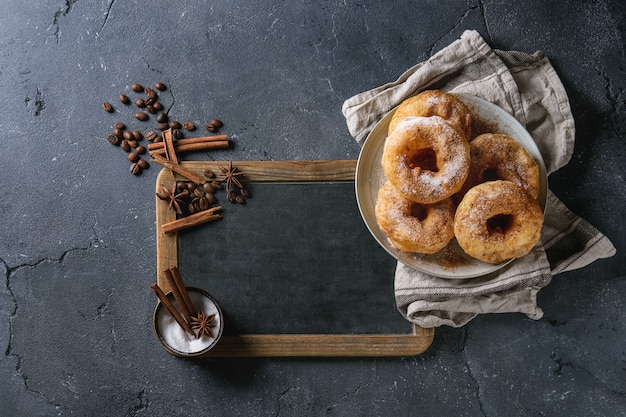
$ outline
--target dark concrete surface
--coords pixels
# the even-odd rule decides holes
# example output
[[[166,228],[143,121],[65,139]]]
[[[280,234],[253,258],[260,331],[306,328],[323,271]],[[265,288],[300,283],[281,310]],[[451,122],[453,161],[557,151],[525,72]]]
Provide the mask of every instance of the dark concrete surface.
[[[626,61],[624,53],[625,7],[623,1],[403,1],[399,2],[353,1],[288,2],[68,0],[32,1],[4,0],[0,5],[0,190],[0,276],[0,416],[163,416],[186,415],[245,416],[357,416],[626,416],[625,239]],[[518,314],[482,316],[461,329],[438,328],[431,349],[418,357],[390,359],[243,359],[187,361],[172,357],[159,346],[151,327],[151,314],[156,301],[148,286],[155,278],[154,184],[159,168],[155,165],[138,177],[130,176],[124,154],[105,141],[115,120],[133,121],[115,98],[135,81],[147,85],[163,80],[171,88],[161,96],[172,116],[202,122],[219,116],[235,146],[228,150],[197,155],[189,158],[265,160],[298,159],[356,159],[360,150],[349,135],[339,108],[346,98],[397,78],[402,72],[458,38],[465,29],[477,29],[493,47],[531,52],[543,50],[558,70],[570,97],[577,128],[576,147],[571,163],[550,177],[550,187],[569,207],[608,235],[617,248],[617,256],[559,276],[538,297],[546,317],[534,322]],[[109,99],[116,107],[115,115],[106,114],[99,105]]]

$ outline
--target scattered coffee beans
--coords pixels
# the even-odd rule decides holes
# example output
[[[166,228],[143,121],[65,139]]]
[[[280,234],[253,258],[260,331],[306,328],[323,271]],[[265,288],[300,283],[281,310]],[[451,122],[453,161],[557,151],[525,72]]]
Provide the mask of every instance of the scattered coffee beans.
[[[120,121],[119,121],[115,123],[114,128],[117,129],[123,130],[126,127],[124,123]]]
[[[221,120],[217,119],[212,119],[210,123],[214,126],[219,129],[219,128],[223,127],[223,122]]]
[[[132,133],[133,138],[137,141],[141,141],[143,138],[143,137],[142,133],[138,130],[133,130]]]
[[[105,101],[105,102],[102,103],[102,108],[107,112],[113,112],[113,107],[110,103]]]
[[[135,83],[131,85],[132,92],[133,91],[139,93],[143,92],[144,90],[143,86],[141,84]]]
[[[146,153],[146,149],[143,145],[139,145],[135,148],[135,152],[140,155],[144,154]]]
[[[131,147],[126,140],[122,140],[120,143],[120,147],[125,151],[130,153]]]
[[[150,118],[149,117],[145,112],[139,112],[135,113],[135,118],[140,121],[146,121]]]
[[[155,85],[155,88],[160,91],[164,91],[166,90],[166,86],[165,84],[161,82],[157,82]]]
[[[173,129],[172,131],[172,135],[177,139],[181,139],[185,136],[184,135],[182,131],[183,130],[177,129]]]
[[[121,103],[126,105],[130,104],[130,99],[127,95],[123,94],[120,94],[119,97],[119,99]]]
[[[169,123],[169,127],[173,129],[181,129],[182,127],[182,125],[177,121],[170,121]]]
[[[183,123],[183,128],[189,131],[192,131],[196,129],[196,127],[194,123],[190,121],[187,121]]]
[[[135,105],[139,108],[144,108],[146,107],[146,103],[145,103],[144,99],[140,98],[135,101]]]

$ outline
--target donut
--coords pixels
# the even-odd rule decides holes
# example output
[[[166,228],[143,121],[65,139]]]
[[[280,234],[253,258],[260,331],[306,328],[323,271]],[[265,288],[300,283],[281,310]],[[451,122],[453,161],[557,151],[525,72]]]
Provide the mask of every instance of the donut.
[[[461,191],[461,195],[474,186],[487,181],[500,180],[510,181],[521,187],[534,198],[537,198],[539,191],[539,169],[537,163],[523,146],[514,139],[506,135],[500,134],[487,133],[478,136],[470,142],[470,152],[471,160],[469,174]]]
[[[426,117],[409,116],[400,122],[396,128],[387,138],[383,147],[382,168],[388,179],[396,189],[408,199],[418,203],[431,204],[446,199],[460,190],[468,175],[470,163],[469,144],[462,132],[438,116]]]
[[[543,221],[543,214],[538,202],[514,182],[499,180],[483,183],[471,188],[465,195],[457,207],[454,222],[454,231],[456,239],[463,250],[472,257],[487,263],[496,264],[512,258],[518,258],[530,252],[540,238]]]
[[[388,237],[391,243],[400,251],[430,254],[434,253],[445,247],[454,236],[454,221],[455,206],[450,198],[431,205],[416,203],[405,199],[388,181],[379,188],[375,210],[376,221],[380,228]]]
[[[453,95],[439,90],[427,90],[405,100],[398,106],[391,119],[388,129],[388,135],[392,132],[403,119],[410,116],[420,116],[425,117],[436,116],[440,117],[461,129],[469,141],[471,133],[471,124],[472,118],[469,110],[462,101]]]

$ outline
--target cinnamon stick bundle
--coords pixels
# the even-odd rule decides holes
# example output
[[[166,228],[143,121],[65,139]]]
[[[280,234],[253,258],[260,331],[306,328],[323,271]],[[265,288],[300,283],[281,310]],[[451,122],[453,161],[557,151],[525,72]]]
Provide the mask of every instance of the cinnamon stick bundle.
[[[194,332],[188,323],[184,319],[167,296],[159,286],[155,283],[151,284],[151,288],[156,295],[173,317],[180,326],[187,332],[195,336],[196,336]]]
[[[216,212],[222,208],[220,205],[206,210],[202,211],[161,225],[161,229],[165,234],[172,233],[202,224],[220,219],[223,217]]]

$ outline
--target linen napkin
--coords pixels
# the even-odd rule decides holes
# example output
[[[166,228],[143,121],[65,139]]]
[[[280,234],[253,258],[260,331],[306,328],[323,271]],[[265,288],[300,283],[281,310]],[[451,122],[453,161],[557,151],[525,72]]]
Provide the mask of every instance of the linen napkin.
[[[492,49],[476,31],[465,31],[460,38],[425,61],[409,69],[395,81],[351,97],[341,107],[351,134],[361,145],[371,130],[382,117],[405,99],[426,89],[434,89],[477,96],[496,104],[508,112],[524,125],[538,145],[549,174],[566,165],[571,157],[574,146],[574,121],[565,89],[549,61],[541,52],[527,53]],[[539,290],[549,284],[553,275],[582,267],[598,259],[613,256],[616,251],[610,240],[590,224],[571,212],[549,189],[540,242],[530,253],[495,272],[485,276],[467,279],[447,279],[431,276],[398,262],[396,269],[394,287],[397,307],[407,320],[423,327],[451,326],[460,328],[481,313],[521,312],[533,320],[544,316],[535,299]]]

